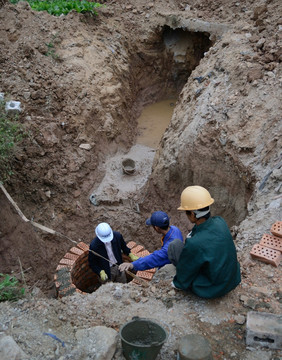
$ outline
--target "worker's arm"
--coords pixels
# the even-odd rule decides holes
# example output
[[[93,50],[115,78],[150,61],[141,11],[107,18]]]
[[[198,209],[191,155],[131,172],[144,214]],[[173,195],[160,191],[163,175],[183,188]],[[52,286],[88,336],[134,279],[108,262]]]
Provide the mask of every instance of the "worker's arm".
[[[100,276],[100,272],[103,270],[100,265],[100,258],[94,254],[90,251],[89,252],[88,257],[88,261],[89,265],[93,272]],[[90,246],[90,250],[93,250],[91,248]]]
[[[127,246],[125,241],[122,235],[120,233],[120,239],[119,237],[120,243],[120,245],[122,250],[124,254],[128,256],[130,254],[130,250]]]
[[[160,249],[155,251],[151,254],[132,262],[133,268],[136,270],[144,270],[151,269],[157,267],[161,267],[165,265],[170,263],[167,252],[168,245],[169,244],[165,245]]]

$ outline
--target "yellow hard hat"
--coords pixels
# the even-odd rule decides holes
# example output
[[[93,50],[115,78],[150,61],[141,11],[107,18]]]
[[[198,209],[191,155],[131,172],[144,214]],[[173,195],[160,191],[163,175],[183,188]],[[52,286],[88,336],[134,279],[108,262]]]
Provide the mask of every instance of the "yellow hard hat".
[[[213,199],[208,191],[204,188],[196,185],[197,186],[189,186],[184,189],[181,195],[181,204],[178,210],[197,210],[208,206],[214,203],[214,199]]]

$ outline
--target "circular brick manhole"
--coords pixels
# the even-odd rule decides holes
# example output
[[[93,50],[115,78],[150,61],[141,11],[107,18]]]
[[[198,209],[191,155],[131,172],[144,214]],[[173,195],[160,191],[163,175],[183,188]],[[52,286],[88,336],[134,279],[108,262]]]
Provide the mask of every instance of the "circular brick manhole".
[[[60,261],[57,267],[54,277],[57,295],[57,297],[61,298],[65,296],[71,295],[77,292],[82,294],[91,293],[96,290],[97,290],[100,285],[98,277],[89,266],[88,261],[89,246],[83,242],[81,242],[69,250]],[[145,250],[143,246],[139,245],[132,241],[126,244],[130,248],[132,253],[140,257],[146,256],[150,254],[149,251]],[[144,280],[150,281],[153,277],[156,269],[150,269],[145,271],[137,271],[136,275]],[[132,280],[130,277],[129,281],[134,284],[140,285],[137,279]],[[129,257],[123,256],[124,261],[128,261]]]

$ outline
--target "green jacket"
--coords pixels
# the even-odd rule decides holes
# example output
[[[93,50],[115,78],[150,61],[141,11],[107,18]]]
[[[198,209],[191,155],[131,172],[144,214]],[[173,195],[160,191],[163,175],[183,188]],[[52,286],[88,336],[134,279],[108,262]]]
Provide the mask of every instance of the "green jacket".
[[[199,296],[205,298],[216,298],[224,295],[236,287],[241,282],[240,266],[237,260],[237,256],[235,247],[232,236],[226,223],[223,218],[216,216],[210,218],[200,225],[195,225],[192,231],[191,236],[186,239],[185,245],[181,253],[176,269],[176,274],[173,281],[176,288],[186,290],[190,289],[194,293]]]

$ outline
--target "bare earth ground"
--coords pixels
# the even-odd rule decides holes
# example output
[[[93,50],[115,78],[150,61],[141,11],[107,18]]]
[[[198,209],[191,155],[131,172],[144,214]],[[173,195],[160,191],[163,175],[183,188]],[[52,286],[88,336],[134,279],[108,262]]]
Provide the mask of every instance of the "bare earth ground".
[[[5,99],[20,100],[24,109],[20,118],[29,135],[16,153],[13,176],[5,186],[26,216],[77,241],[90,242],[97,222],[107,221],[127,239],[145,245],[150,252],[159,247],[159,240],[143,223],[151,211],[162,209],[170,214],[173,222],[186,234],[188,225],[184,217],[176,211],[182,189],[190,184],[198,183],[209,188],[216,201],[212,211],[225,217],[232,229],[242,270],[242,284],[223,299],[209,301],[181,292],[176,292],[170,287],[171,277],[160,277],[146,289],[130,285],[106,284],[93,294],[55,299],[53,276],[59,261],[72,245],[67,239],[40,232],[22,220],[0,192],[0,272],[12,273],[22,280],[20,268],[22,263],[28,288],[28,297],[14,304],[0,303],[0,330],[2,335],[11,335],[30,359],[95,359],[95,354],[86,351],[76,340],[77,331],[102,324],[116,330],[135,315],[162,320],[172,332],[158,359],[167,360],[176,358],[176,345],[178,338],[188,333],[201,333],[210,341],[215,359],[256,360],[278,360],[282,354],[277,350],[246,347],[246,314],[253,310],[281,315],[281,269],[250,259],[249,251],[281,216],[281,8],[280,1],[248,1],[243,3],[235,1],[140,1],[109,1],[96,18],[74,13],[57,18],[44,13],[33,12],[26,3],[2,6],[0,16],[0,92],[5,92]],[[179,95],[174,114],[156,152],[145,149],[140,160],[141,171],[125,183],[118,163],[134,149],[137,132],[137,118],[144,105],[176,93]],[[175,29],[184,28],[210,34],[212,44],[193,71],[193,58],[187,57],[185,64],[193,73],[183,77],[181,68],[175,78],[173,57],[166,52],[161,33],[165,26]],[[43,332],[53,333],[67,344],[64,348]],[[94,205],[88,199],[94,193],[100,204]],[[114,359],[123,359],[119,343]]]

